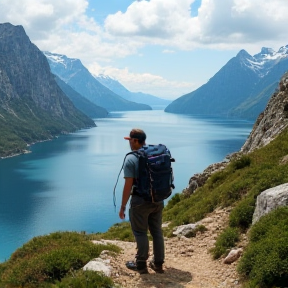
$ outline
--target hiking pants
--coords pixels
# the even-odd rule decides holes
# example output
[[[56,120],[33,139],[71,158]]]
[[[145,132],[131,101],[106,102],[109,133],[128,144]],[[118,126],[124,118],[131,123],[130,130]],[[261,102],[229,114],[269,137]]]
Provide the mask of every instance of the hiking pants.
[[[141,268],[146,266],[146,261],[149,255],[149,242],[147,234],[148,228],[153,238],[153,243],[154,261],[156,265],[162,265],[164,262],[164,239],[162,231],[162,211],[164,207],[164,202],[162,201],[154,203],[146,201],[138,195],[132,195],[130,203],[129,215],[131,226],[137,244],[136,265]]]

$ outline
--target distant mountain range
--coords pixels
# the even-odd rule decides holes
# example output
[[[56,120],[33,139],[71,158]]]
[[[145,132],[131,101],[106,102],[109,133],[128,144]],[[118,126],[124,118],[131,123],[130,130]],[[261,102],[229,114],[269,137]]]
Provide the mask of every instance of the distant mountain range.
[[[262,48],[261,52],[253,56],[242,50],[224,66],[205,84],[196,90],[177,99],[165,108],[166,112],[183,114],[204,115],[210,115],[241,118],[255,120],[257,117],[265,108],[269,99],[277,87],[279,81],[282,76],[288,69],[288,45],[281,47],[276,53],[273,49],[267,48]]]
[[[86,115],[79,111],[59,87],[55,80],[55,76],[50,72],[50,68],[46,58],[40,50],[35,45],[31,43],[22,26],[14,26],[10,23],[0,24],[0,157],[7,156],[22,152],[26,149],[27,145],[37,141],[50,139],[54,136],[64,133],[72,132],[82,128],[95,126],[94,121]]]
[[[116,111],[139,110],[149,110],[153,109],[148,105],[138,103],[126,100],[109,89],[98,81],[88,70],[81,62],[79,59],[69,58],[67,56],[59,54],[55,54],[48,52],[43,52],[47,58],[51,69],[51,72],[59,77],[63,81],[70,86],[77,92],[81,95],[86,98],[91,102],[98,106],[103,107],[109,111]]]
[[[160,98],[157,97],[149,94],[147,94],[140,92],[132,92],[125,88],[122,84],[108,76],[100,74],[99,76],[94,75],[94,76],[100,83],[108,88],[115,93],[127,100],[146,104],[150,106],[154,109],[160,108],[164,108],[173,101],[168,100]]]

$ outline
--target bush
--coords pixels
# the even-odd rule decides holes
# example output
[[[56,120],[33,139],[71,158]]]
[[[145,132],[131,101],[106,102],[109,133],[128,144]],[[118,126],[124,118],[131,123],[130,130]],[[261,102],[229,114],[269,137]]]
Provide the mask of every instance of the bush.
[[[239,159],[235,160],[231,162],[232,167],[236,170],[246,168],[244,167],[250,166],[251,162],[251,158],[249,156],[245,155],[243,156]]]
[[[255,199],[252,197],[249,197],[245,198],[237,204],[237,205],[231,212],[229,218],[229,225],[232,227],[238,227],[245,230],[249,227],[252,222],[253,215],[255,208]]]
[[[91,236],[91,239],[98,239],[96,240],[103,239],[112,239],[124,241],[129,241],[131,242],[135,240],[131,227],[130,222],[124,222],[120,223],[117,223],[110,227],[107,232],[98,234],[95,234]]]
[[[228,254],[226,253],[230,251],[228,250],[232,248],[236,245],[235,244],[239,239],[239,230],[236,228],[228,227],[220,234],[216,241],[215,246],[215,247],[211,249],[212,254],[214,259],[218,259],[220,257],[224,254]]]
[[[66,277],[62,279],[62,281],[57,283],[56,286],[58,288],[68,288],[66,287],[75,288],[109,288],[114,287],[113,282],[110,278],[103,275],[97,272],[91,271],[79,271],[74,274],[75,273],[71,273],[71,275],[67,275]]]
[[[282,207],[261,218],[251,229],[249,236],[250,241],[248,246],[239,263],[238,268],[239,273],[246,279],[250,288],[262,287],[269,287],[280,286],[287,284],[288,274],[288,207]]]
[[[89,240],[88,236],[74,232],[58,232],[45,236],[36,237],[14,252],[9,260],[5,264],[3,270],[0,267],[1,274],[0,274],[2,282],[8,285],[19,287],[41,287],[46,283],[55,283],[56,280],[61,280],[71,269],[76,270],[81,268],[92,259],[99,256],[102,250],[111,250],[117,252],[121,249],[112,245],[95,245]]]

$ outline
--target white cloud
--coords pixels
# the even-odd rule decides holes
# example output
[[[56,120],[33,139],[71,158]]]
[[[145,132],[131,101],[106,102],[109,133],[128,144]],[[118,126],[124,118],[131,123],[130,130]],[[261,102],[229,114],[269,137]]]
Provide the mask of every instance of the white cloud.
[[[245,45],[249,45],[253,41],[255,46],[264,41],[272,43],[276,41],[282,44],[287,39],[288,33],[286,28],[288,25],[288,9],[287,0],[264,1],[262,0],[203,0],[197,17],[191,17],[190,7],[194,0],[152,0],[148,1],[133,2],[129,7],[125,13],[119,12],[113,15],[108,16],[105,23],[105,28],[107,32],[116,37],[135,37],[141,42],[168,45],[184,49],[192,49],[198,47],[226,49],[240,49]]]
[[[153,75],[149,73],[136,73],[130,72],[128,68],[122,69],[118,69],[110,66],[104,67],[96,63],[87,66],[90,72],[95,75],[103,74],[115,79],[123,85],[132,92],[141,92],[151,94],[162,98],[169,99],[174,99],[185,94],[190,92],[196,88],[195,83],[174,81],[170,81],[158,75]]]
[[[86,14],[89,0],[1,0],[0,15],[0,23],[9,22],[15,25],[23,25],[26,32],[32,41],[42,50],[46,50],[81,59],[86,67],[96,62],[104,66],[111,65],[116,58],[123,58],[129,55],[137,54],[140,48],[146,45],[161,45],[165,54],[198,48],[213,49],[230,49],[239,50],[243,48],[250,53],[258,52],[262,46],[271,47],[276,49],[283,45],[287,44],[288,34],[288,9],[287,0],[275,0],[271,1],[255,0],[203,0],[196,16],[192,18],[190,9],[191,5],[195,0],[164,0],[134,1],[125,12],[118,12],[107,17],[103,26],[97,23],[97,19],[89,18]],[[193,83],[169,81],[160,76],[149,74],[137,74],[132,71],[115,69],[105,67],[106,74],[113,76],[133,91],[143,90],[145,92],[157,95],[171,95],[178,96],[193,90]]]

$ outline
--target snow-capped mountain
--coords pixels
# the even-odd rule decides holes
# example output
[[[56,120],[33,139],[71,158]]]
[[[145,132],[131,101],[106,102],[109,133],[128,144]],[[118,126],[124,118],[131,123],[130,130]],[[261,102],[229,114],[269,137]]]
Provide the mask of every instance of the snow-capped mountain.
[[[170,105],[171,101],[159,98],[158,97],[140,92],[132,92],[127,89],[118,81],[106,75],[102,74],[98,75],[94,75],[94,76],[100,83],[108,88],[115,93],[127,100],[139,103],[143,103],[148,105],[152,107],[154,109],[156,109],[160,107],[165,108],[169,103]]]
[[[262,48],[261,52],[253,56],[244,50],[242,50],[225,65],[205,84],[196,90],[177,99],[167,106],[165,110],[167,112],[185,114],[196,114],[243,118],[248,119],[255,119],[265,108],[269,99],[277,87],[279,81],[282,76],[288,69],[288,45],[282,47],[276,52],[270,48]]]
[[[86,98],[93,103],[110,111],[145,110],[151,110],[152,108],[145,104],[141,104],[126,100],[109,89],[103,85],[96,79],[92,75],[79,59],[69,58],[65,55],[55,54],[48,52],[43,52],[47,59],[51,69],[52,73],[56,75],[63,81],[70,86],[77,92],[81,95]]]

